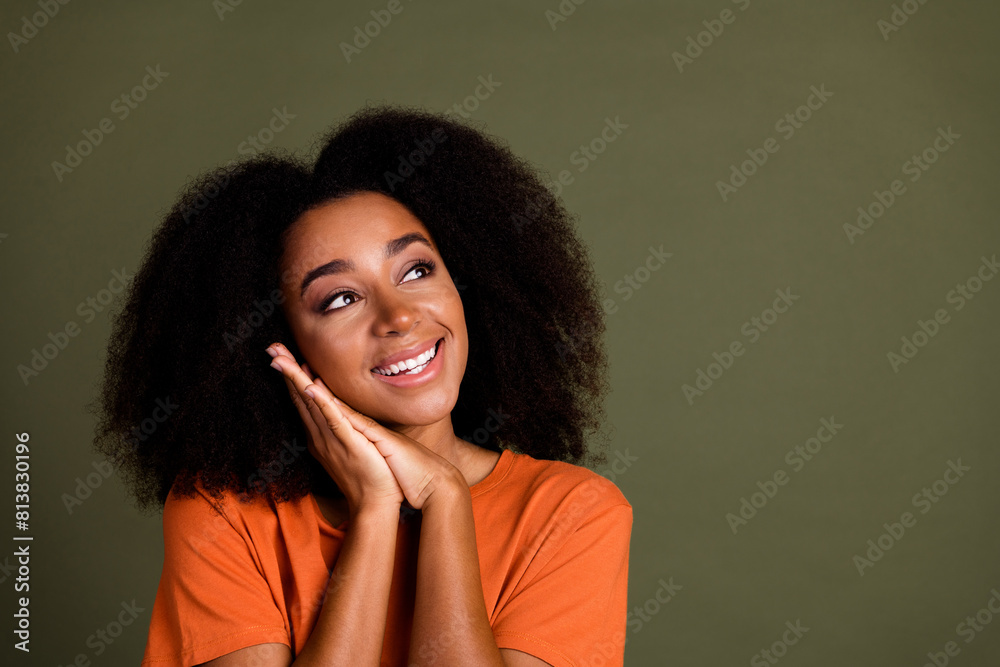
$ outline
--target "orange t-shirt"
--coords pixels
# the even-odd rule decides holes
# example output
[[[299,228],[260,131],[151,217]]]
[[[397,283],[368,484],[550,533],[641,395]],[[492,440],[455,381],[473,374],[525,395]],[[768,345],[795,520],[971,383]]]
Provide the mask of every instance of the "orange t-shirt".
[[[626,626],[628,557],[633,507],[613,483],[586,468],[559,461],[540,460],[504,449],[491,474],[470,488],[486,610],[498,647],[521,650],[558,667],[623,664]],[[275,642],[290,646],[295,656],[302,650],[314,626],[349,522],[334,527],[324,518],[312,494],[291,502],[271,504],[261,497],[246,505],[231,492],[222,497],[223,518],[211,508],[211,497],[202,488],[193,499],[169,494],[163,514],[165,556],[142,665],[193,666],[250,645]],[[401,512],[381,665],[406,665],[412,624],[419,524],[415,513]],[[434,662],[436,646],[421,647],[420,662]]]

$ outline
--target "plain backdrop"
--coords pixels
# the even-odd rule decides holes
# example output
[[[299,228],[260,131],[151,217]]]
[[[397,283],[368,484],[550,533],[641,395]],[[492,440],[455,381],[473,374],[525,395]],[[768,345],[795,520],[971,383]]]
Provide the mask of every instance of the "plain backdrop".
[[[402,1],[386,26],[371,24],[388,2],[269,3],[259,0],[171,3],[69,2],[48,18],[38,2],[7,0],[2,17],[3,201],[0,240],[3,304],[1,506],[0,591],[4,664],[68,665],[80,655],[95,665],[135,665],[141,657],[162,562],[161,517],[135,511],[116,472],[100,476],[103,458],[91,449],[94,419],[86,410],[100,379],[119,273],[135,271],[151,233],[189,178],[255,150],[247,140],[308,154],[321,134],[368,102],[393,102],[439,110],[458,108],[556,181],[565,170],[560,196],[575,216],[612,306],[607,319],[613,390],[607,403],[612,478],[633,505],[626,665],[922,665],[935,658],[966,667],[997,664],[1000,639],[1000,549],[997,367],[1000,284],[991,265],[1000,252],[997,210],[998,5],[976,0],[885,1],[513,2]],[[30,656],[13,647],[17,536],[30,536]],[[15,526],[15,433],[30,433],[30,522],[25,532]],[[69,325],[77,333],[25,379],[19,370]],[[134,603],[137,616],[110,644],[97,638],[123,611]],[[280,132],[263,132],[277,112],[286,120]]]

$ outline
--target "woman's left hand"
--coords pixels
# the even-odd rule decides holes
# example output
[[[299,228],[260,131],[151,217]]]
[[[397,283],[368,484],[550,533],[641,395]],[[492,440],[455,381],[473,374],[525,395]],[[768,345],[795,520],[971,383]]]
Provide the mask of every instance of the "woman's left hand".
[[[335,417],[337,411],[346,418],[356,432],[373,444],[385,459],[402,491],[407,502],[415,509],[425,509],[432,496],[440,498],[448,493],[468,486],[462,472],[449,461],[426,447],[418,441],[383,426],[370,417],[355,410],[333,395],[320,377],[309,373],[312,383],[302,389],[314,393],[313,400],[327,418]],[[290,353],[285,351],[286,356],[291,357]]]

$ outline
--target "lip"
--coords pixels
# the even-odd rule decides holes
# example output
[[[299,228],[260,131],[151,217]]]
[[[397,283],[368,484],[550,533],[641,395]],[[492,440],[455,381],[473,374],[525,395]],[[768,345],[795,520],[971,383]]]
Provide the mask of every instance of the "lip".
[[[382,375],[373,369],[370,371],[371,375],[381,381],[394,386],[406,388],[422,385],[433,380],[440,373],[443,362],[443,348],[446,342],[441,337],[439,346],[434,357],[420,373],[415,375],[400,374],[395,376],[388,376]],[[412,350],[418,354],[434,345],[430,344],[427,348],[417,347]],[[408,352],[397,360],[403,360],[415,356],[412,352]]]
[[[384,368],[392,364],[404,361],[411,358],[415,358],[435,346],[440,338],[426,341],[413,347],[383,359],[376,364],[371,370],[378,368]]]

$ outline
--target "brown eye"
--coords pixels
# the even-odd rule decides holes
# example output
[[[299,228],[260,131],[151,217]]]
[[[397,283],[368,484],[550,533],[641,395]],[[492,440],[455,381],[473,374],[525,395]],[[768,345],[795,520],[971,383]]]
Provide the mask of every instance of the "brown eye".
[[[418,269],[424,269],[424,275],[418,277],[426,277],[432,273],[437,265],[431,260],[420,260],[407,272],[406,276]],[[410,282],[404,278],[403,282]]]
[[[341,291],[327,297],[320,305],[319,310],[322,312],[328,312],[332,310],[337,310],[353,303],[357,300],[357,295],[352,292],[346,291]],[[350,301],[334,307],[330,307],[340,301],[345,301],[346,299],[350,299]]]

